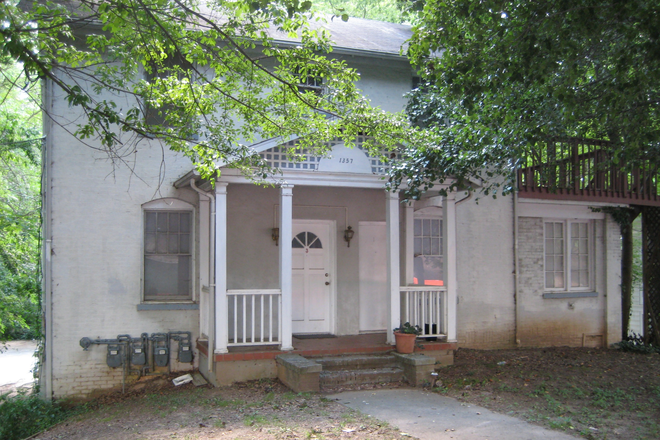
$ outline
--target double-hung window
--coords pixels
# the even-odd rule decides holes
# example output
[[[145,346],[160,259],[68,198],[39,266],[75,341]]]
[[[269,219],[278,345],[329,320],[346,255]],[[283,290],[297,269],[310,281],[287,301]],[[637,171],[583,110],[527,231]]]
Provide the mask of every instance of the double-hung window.
[[[592,261],[593,257],[592,244],[592,223],[588,221],[545,221],[544,226],[544,255],[545,289],[556,291],[586,291],[592,289]]]
[[[414,274],[413,283],[416,285],[444,286],[443,273],[443,256],[442,252],[443,248],[442,237],[442,219],[436,218],[414,218],[414,249],[413,270]]]
[[[192,300],[192,211],[186,210],[144,210],[144,301],[183,301]]]

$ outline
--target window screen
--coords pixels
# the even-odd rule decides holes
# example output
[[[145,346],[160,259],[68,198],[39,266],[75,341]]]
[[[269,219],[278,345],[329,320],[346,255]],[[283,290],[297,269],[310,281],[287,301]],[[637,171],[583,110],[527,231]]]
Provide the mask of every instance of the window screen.
[[[191,252],[191,231],[192,213],[188,211],[145,211],[144,282],[144,300],[191,299],[191,267],[192,263]]]

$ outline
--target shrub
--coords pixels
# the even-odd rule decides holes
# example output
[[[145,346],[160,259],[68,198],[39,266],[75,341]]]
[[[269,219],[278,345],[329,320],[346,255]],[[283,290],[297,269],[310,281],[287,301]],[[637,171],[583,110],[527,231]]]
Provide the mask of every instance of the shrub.
[[[6,394],[0,396],[0,439],[7,440],[19,440],[27,438],[48,428],[63,420],[67,417],[67,411],[56,404],[44,401],[36,395],[21,395],[10,397]]]

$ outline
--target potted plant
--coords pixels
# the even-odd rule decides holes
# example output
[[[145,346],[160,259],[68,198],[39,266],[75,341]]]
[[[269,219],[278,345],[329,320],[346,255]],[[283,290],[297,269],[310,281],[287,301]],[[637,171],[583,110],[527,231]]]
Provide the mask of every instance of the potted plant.
[[[396,344],[396,352],[403,354],[409,354],[413,353],[416,339],[421,333],[421,328],[417,325],[414,326],[407,322],[396,328],[395,327],[394,332]]]

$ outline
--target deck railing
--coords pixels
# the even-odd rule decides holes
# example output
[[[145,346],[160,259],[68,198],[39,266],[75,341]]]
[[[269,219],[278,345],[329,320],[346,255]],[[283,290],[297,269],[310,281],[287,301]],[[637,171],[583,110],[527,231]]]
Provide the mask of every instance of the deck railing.
[[[281,291],[277,289],[263,289],[259,290],[227,290],[229,318],[229,341],[228,346],[244,345],[272,345],[281,343]]]
[[[421,337],[447,337],[447,291],[445,287],[422,286],[407,286],[400,289],[402,304],[402,322],[408,322],[412,325],[418,325],[422,331]]]
[[[518,171],[518,187],[520,196],[530,198],[615,202],[645,205],[660,205],[660,178],[657,167],[649,161],[640,163],[633,167],[625,168],[620,164],[615,163],[608,151],[608,142],[572,138],[568,139],[552,141],[542,148],[536,148],[529,157],[523,160],[524,165]]]

